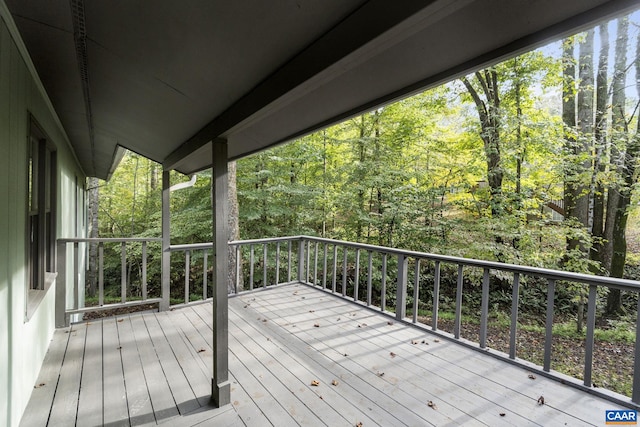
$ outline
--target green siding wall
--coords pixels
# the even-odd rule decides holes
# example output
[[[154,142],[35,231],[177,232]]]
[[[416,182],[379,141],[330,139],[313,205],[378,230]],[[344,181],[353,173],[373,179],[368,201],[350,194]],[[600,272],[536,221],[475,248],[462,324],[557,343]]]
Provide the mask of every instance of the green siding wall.
[[[38,79],[31,73],[28,60],[23,55],[18,38],[4,2],[0,0],[0,352],[0,425],[17,426],[27,404],[48,347],[54,328],[55,310],[55,287],[51,287],[44,299],[30,318],[26,321],[27,255],[26,224],[29,113],[33,116],[57,148],[57,237],[84,236],[84,231],[76,229],[76,216],[83,206],[76,211],[76,193],[76,176],[80,187],[84,184],[85,177],[69,147],[66,136],[41,89]],[[70,276],[66,288],[72,288]]]

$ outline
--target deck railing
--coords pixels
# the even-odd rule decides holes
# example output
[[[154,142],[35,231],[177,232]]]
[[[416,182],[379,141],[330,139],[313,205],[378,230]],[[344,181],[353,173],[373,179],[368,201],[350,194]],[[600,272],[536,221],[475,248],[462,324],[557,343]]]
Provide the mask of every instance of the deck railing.
[[[543,363],[540,372],[550,376],[561,377],[563,381],[577,387],[615,399],[612,393],[595,388],[592,383],[594,340],[598,287],[617,289],[638,294],[640,290],[640,283],[635,281],[494,262],[439,255],[314,237],[302,236],[298,240],[306,255],[300,254],[300,260],[307,259],[302,282],[316,286],[360,304],[371,306],[401,321],[419,323],[418,314],[419,308],[427,306],[431,311],[430,329],[442,333],[438,326],[442,268],[446,265],[457,271],[454,326],[450,338],[468,346],[489,350],[487,330],[489,318],[490,297],[489,288],[491,275],[511,276],[511,299],[509,355],[491,350],[492,355],[531,367],[535,366],[517,359],[516,341],[519,312],[519,300],[523,279],[527,277],[541,279],[546,282],[546,306]],[[564,287],[568,282],[588,287],[585,348],[583,367],[583,378],[581,382],[552,372],[552,347],[556,289],[560,282]],[[463,338],[461,328],[464,291],[464,270],[473,268],[482,270],[479,278],[481,289],[479,343],[471,343]],[[640,328],[636,328],[634,370],[632,402],[640,405]],[[427,301],[420,293],[420,281],[427,266],[431,269],[433,284],[431,301]],[[640,298],[638,298],[636,325],[640,325]],[[406,318],[409,310],[412,317]]]
[[[508,354],[493,350],[489,354],[529,367],[549,376],[559,376],[569,384],[616,400],[614,395],[593,387],[592,381],[595,328],[598,288],[618,289],[639,294],[640,284],[635,281],[425,253],[357,243],[305,236],[229,241],[229,247],[235,254],[235,265],[228,293],[233,294],[289,283],[304,283],[372,308],[400,321],[413,323],[436,332],[459,343],[486,351],[490,349],[488,333],[490,298],[489,287],[492,276],[510,277],[511,287],[510,332]],[[569,283],[581,285],[588,288],[586,325],[586,334],[582,381],[563,376],[552,371],[553,332],[556,289]],[[519,313],[519,295],[528,278],[543,280],[546,287],[546,301],[543,363],[540,367],[518,359],[516,342]],[[121,244],[122,261],[121,302],[114,304],[104,304],[102,279],[99,280],[99,307],[82,308],[78,306],[78,290],[81,285],[77,278],[74,287],[75,302],[66,311],[66,316],[91,310],[112,308],[124,305],[165,301],[164,307],[168,307],[169,294],[150,299],[146,292],[146,282],[142,280],[142,298],[130,302],[126,297],[127,282],[125,278],[126,250],[128,244],[143,244],[141,265],[146,269],[146,245],[161,239],[58,239],[58,266],[66,266],[66,245],[74,244],[74,259],[78,259],[78,243],[96,242],[99,246],[99,272],[102,277],[102,244]],[[212,243],[169,246],[172,254],[183,253],[185,258],[184,303],[190,303],[193,289],[201,285],[203,301],[211,295],[209,266],[214,265]],[[465,283],[465,273],[469,270],[478,271],[473,276],[481,290],[478,343],[472,343],[463,336],[462,324]],[[452,333],[444,332],[439,326],[443,267],[455,274],[455,303]],[[640,328],[636,328],[634,372],[640,372]],[[640,374],[633,377],[632,403],[640,404]],[[420,282],[428,273],[433,284],[428,299]],[[190,273],[202,267],[201,283],[194,283]],[[424,323],[419,315],[421,309],[429,313],[430,319]],[[202,260],[201,267],[195,265],[192,261],[194,253]],[[637,324],[640,324],[640,298],[638,298]],[[74,277],[79,278],[76,268]]]
[[[148,294],[147,272],[148,264],[148,247],[150,243],[161,243],[161,238],[64,238],[57,240],[57,279],[59,283],[66,284],[68,246],[72,246],[71,270],[73,274],[73,288],[70,305],[67,301],[66,286],[57,286],[56,307],[65,307],[65,311],[56,313],[56,325],[61,326],[67,325],[71,316],[83,314],[87,312],[108,310],[116,308],[146,304],[160,303],[165,296],[161,294],[151,298]],[[120,302],[105,302],[104,269],[104,253],[105,245],[115,246],[120,252],[121,265],[120,272]],[[80,260],[86,257],[86,251],[91,244],[97,245],[97,303],[87,306],[84,301],[86,287],[79,270],[79,266],[84,264]],[[131,284],[128,279],[130,276],[128,268],[135,263],[140,266],[139,289],[140,293],[135,297],[129,296]],[[127,249],[136,245],[140,245],[140,253],[134,255]],[[83,243],[85,247],[80,250]]]

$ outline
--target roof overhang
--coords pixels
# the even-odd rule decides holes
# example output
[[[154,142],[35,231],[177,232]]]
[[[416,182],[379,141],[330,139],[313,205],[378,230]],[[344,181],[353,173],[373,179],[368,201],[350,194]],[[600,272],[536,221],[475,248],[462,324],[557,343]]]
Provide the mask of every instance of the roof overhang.
[[[92,176],[105,178],[110,174],[120,146],[187,174],[212,166],[211,140],[226,139],[232,160],[312,132],[362,112],[454,78],[574,32],[637,7],[637,0],[375,0],[199,1],[177,2],[172,0],[88,2],[81,0],[5,0],[47,91],[84,169]]]

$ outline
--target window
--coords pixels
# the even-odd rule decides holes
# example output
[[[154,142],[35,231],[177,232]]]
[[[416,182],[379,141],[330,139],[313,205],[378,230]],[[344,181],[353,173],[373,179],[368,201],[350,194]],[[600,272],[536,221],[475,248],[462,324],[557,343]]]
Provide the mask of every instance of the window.
[[[55,269],[56,209],[56,151],[54,146],[35,122],[31,120],[29,141],[28,184],[28,216],[27,223],[28,245],[28,256],[29,264],[28,269],[30,290],[45,290],[51,278],[51,274]]]

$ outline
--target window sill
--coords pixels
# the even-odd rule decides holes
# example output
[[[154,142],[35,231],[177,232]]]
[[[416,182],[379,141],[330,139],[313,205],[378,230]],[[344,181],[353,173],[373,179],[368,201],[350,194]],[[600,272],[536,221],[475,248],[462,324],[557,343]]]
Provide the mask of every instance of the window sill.
[[[43,289],[29,289],[27,293],[27,304],[26,311],[25,322],[28,322],[36,311],[38,307],[55,281],[58,273],[45,272],[45,281]]]

